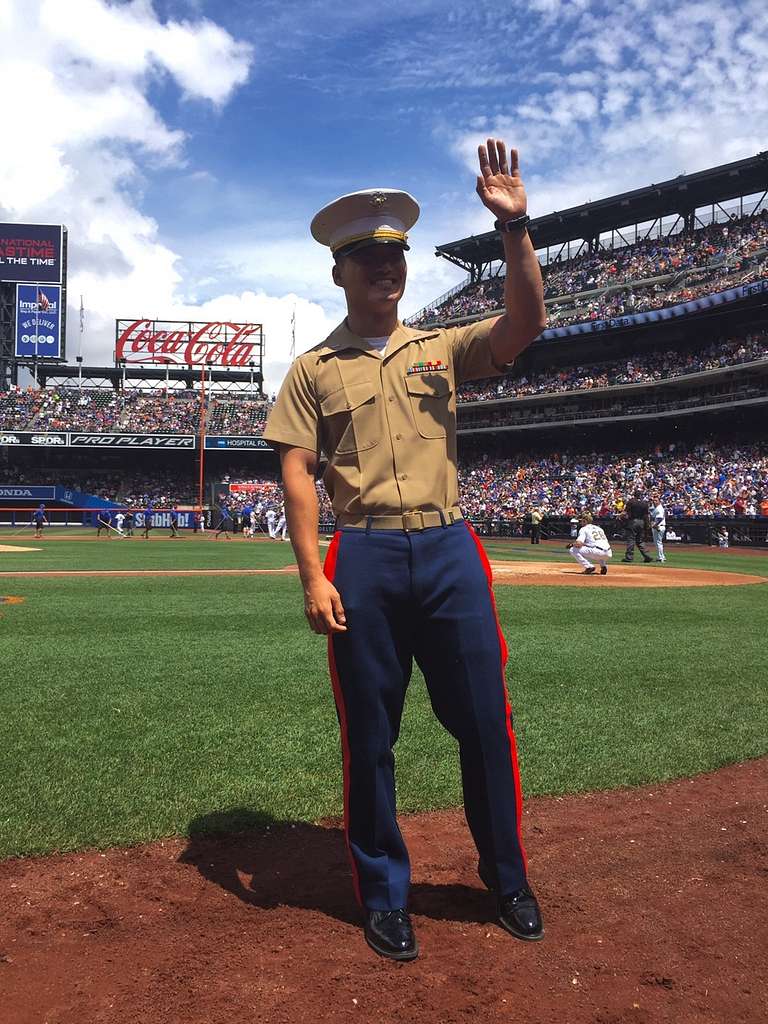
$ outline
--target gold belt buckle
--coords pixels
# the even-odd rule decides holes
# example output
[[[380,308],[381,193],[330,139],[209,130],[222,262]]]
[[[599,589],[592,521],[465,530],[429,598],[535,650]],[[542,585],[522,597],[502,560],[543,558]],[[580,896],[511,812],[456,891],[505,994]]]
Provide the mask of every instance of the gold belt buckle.
[[[424,520],[424,514],[422,510],[414,510],[403,515],[403,527],[406,532],[411,532],[425,529]],[[412,517],[418,517],[418,525],[409,525],[408,520]]]

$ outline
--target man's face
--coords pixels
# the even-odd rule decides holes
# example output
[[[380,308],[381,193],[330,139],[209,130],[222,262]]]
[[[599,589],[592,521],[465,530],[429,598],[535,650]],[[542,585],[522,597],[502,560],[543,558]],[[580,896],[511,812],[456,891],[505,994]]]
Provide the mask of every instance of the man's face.
[[[389,312],[393,306],[397,305],[404,292],[407,270],[404,253],[400,246],[387,244],[372,244],[350,255],[341,257],[333,268],[333,278],[335,283],[344,289],[349,307],[379,313]]]

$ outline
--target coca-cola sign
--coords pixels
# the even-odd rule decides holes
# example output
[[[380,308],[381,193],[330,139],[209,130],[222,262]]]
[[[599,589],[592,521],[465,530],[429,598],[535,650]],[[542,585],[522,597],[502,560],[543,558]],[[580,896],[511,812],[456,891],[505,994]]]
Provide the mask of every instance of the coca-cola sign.
[[[259,365],[263,339],[262,324],[221,322],[169,322],[138,319],[116,321],[115,359],[116,363],[200,366],[247,367],[252,360]]]

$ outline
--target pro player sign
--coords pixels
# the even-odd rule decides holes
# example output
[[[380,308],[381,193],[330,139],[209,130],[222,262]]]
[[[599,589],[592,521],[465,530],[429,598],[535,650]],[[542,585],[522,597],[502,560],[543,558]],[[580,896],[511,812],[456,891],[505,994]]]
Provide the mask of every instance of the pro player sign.
[[[58,359],[62,358],[61,343],[61,287],[57,285],[21,285],[17,286],[16,315],[15,356],[22,358],[31,358]]]

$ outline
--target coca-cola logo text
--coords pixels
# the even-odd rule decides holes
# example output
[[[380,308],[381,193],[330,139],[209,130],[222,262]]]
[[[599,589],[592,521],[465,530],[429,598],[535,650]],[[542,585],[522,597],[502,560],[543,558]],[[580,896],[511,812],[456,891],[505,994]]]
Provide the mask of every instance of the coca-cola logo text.
[[[224,322],[209,322],[200,324],[168,323],[161,329],[157,321],[142,319],[129,322],[119,321],[116,339],[115,359],[127,363],[193,365],[218,365],[242,368],[255,358],[261,337],[261,325]]]

